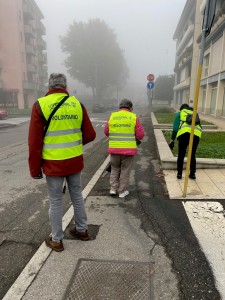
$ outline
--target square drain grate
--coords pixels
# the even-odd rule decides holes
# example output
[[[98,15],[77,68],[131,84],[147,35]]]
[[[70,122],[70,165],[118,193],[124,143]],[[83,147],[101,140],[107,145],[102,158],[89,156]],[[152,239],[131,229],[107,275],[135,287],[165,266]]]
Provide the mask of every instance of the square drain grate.
[[[65,295],[64,300],[128,300],[126,299],[135,300],[153,300],[153,274],[154,272],[153,263],[147,262],[120,261],[89,259],[79,259],[73,275],[72,276],[70,283],[67,288]]]

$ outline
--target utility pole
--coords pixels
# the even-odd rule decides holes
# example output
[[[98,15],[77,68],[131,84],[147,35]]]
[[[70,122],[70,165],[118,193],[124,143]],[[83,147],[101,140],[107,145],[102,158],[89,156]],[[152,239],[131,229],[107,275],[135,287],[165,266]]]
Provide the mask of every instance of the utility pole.
[[[196,85],[194,102],[193,111],[193,115],[191,127],[191,132],[189,141],[188,152],[187,162],[186,166],[185,179],[184,184],[183,197],[186,197],[187,192],[188,178],[190,167],[193,143],[194,133],[196,118],[198,103],[198,99],[200,87],[200,83],[202,74],[202,70],[204,54],[205,41],[206,37],[210,32],[213,22],[215,13],[216,1],[217,0],[205,0],[203,5],[205,6],[200,8],[205,11],[204,12],[203,26],[201,39],[200,50],[199,64],[198,69]]]

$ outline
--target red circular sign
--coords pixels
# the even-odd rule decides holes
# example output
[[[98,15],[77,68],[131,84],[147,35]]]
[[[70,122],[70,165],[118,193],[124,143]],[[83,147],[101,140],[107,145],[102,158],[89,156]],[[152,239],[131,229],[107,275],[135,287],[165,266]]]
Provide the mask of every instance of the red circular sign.
[[[155,77],[153,74],[150,74],[147,76],[147,80],[150,81],[154,81]]]

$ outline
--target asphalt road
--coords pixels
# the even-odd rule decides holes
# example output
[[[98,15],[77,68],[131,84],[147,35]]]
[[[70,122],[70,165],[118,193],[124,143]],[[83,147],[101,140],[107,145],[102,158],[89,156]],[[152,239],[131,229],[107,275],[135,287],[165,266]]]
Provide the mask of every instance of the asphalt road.
[[[14,125],[15,119],[8,119],[9,126],[0,128],[0,224],[1,228],[0,233],[0,255],[1,259],[0,274],[0,300],[12,284],[43,241],[50,232],[48,213],[48,204],[45,180],[33,180],[29,175],[28,162],[27,164],[28,155],[27,138],[29,125],[29,121],[16,126]],[[103,114],[93,115],[92,121],[97,135],[96,140],[84,147],[84,154],[86,162],[86,166],[82,177],[84,187],[107,155],[106,152],[101,155],[95,153],[101,149],[102,141],[106,141],[103,132],[103,127],[109,115]],[[70,205],[68,194],[66,194],[64,204],[64,212],[66,212]]]
[[[141,227],[149,238],[149,254],[156,262],[161,274],[155,282],[156,286],[167,271],[167,268],[171,268],[175,278],[174,287],[175,297],[167,296],[164,290],[162,295],[156,293],[156,299],[202,299],[217,300],[221,299],[215,285],[213,274],[208,262],[198,243],[183,206],[181,202],[169,201],[157,151],[152,124],[143,110],[139,111],[146,133],[146,137],[142,144],[139,157],[137,155],[132,181],[131,191],[138,200],[136,207],[130,206],[128,200],[121,209],[127,210],[140,220]],[[48,217],[48,201],[45,180],[34,180],[30,178],[27,163],[27,145],[22,138],[27,136],[28,123],[14,128],[8,129],[7,135],[13,143],[6,147],[1,146],[0,159],[0,249],[1,264],[0,271],[0,299],[1,299],[46,237],[50,232]],[[96,129],[98,137],[96,141],[92,143],[89,148],[85,148],[85,167],[82,174],[83,186],[85,186],[107,156],[107,142],[103,134],[103,126],[108,117],[103,114],[93,115],[93,123]],[[102,176],[92,191],[91,196],[105,195],[108,191],[108,176]],[[64,199],[64,212],[66,212],[70,205],[68,193],[66,193]],[[162,264],[164,255],[172,262],[170,266]],[[21,134],[21,143],[15,148],[15,137]],[[0,141],[6,133],[0,131]]]

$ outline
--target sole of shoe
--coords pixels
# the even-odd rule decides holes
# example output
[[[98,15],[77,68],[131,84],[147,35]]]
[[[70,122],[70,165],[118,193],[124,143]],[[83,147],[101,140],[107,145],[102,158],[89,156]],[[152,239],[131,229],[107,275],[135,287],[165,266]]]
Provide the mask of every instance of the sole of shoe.
[[[119,194],[119,198],[123,198],[129,195],[129,192],[125,193]]]
[[[112,196],[116,195],[117,194],[116,191],[110,190],[109,194]]]
[[[51,245],[50,241],[45,241],[46,246],[51,249],[57,252],[61,252],[65,250],[64,249],[63,245],[60,247],[55,247],[52,245]]]

